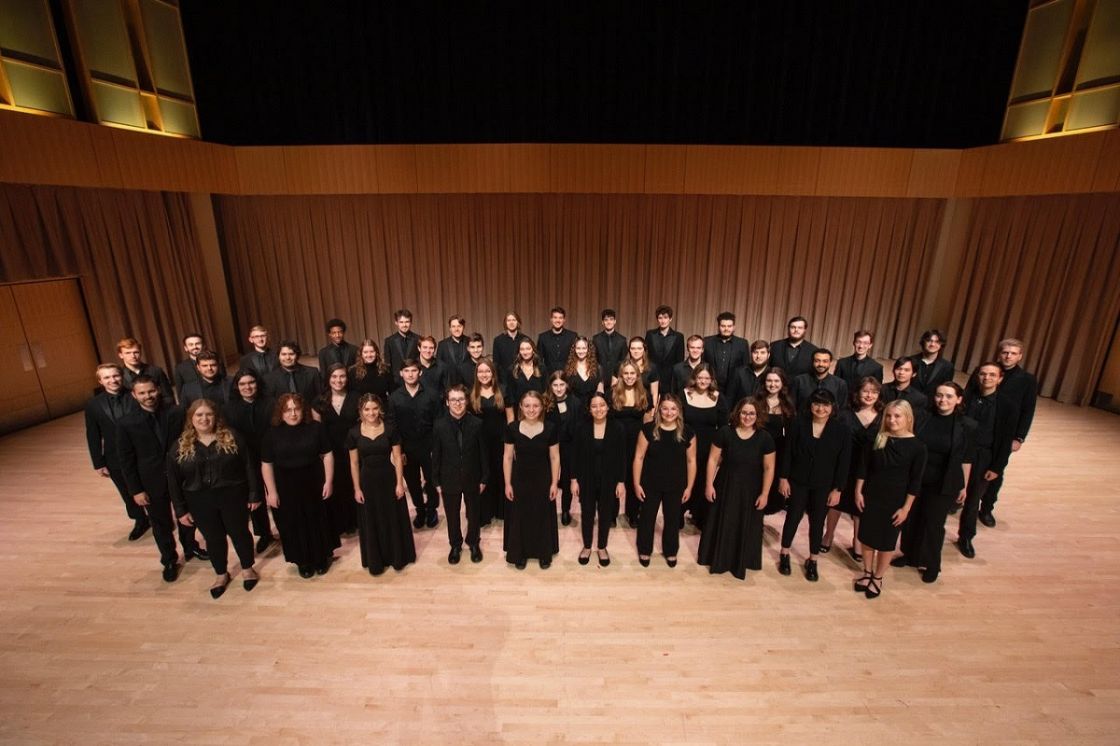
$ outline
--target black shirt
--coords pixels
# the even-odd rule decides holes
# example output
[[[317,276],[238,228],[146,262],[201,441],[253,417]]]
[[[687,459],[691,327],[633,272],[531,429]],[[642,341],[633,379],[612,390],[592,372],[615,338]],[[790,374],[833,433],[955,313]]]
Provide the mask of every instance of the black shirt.
[[[158,389],[164,402],[171,403],[175,401],[171,383],[164,371],[157,366],[141,362],[139,371],[135,372],[122,364],[122,382],[125,389],[131,391],[136,378],[142,375],[152,378]]]
[[[211,381],[207,381],[200,377],[185,384],[179,393],[182,406],[187,407],[193,402],[200,399],[207,399],[220,405],[228,401],[230,393],[230,383],[223,377],[219,376]]]
[[[257,375],[259,384],[263,384],[263,379],[269,373],[279,367],[279,363],[277,353],[269,349],[262,351],[258,351],[253,349],[241,357],[240,362],[240,368],[254,371]]]
[[[746,364],[748,357],[748,347],[746,339],[734,336],[726,337],[717,334],[705,338],[704,347],[704,361],[711,365],[719,388],[726,389],[734,370]]]
[[[550,328],[539,335],[537,346],[545,376],[557,370],[562,370],[565,366],[571,349],[578,337],[577,333],[566,328],[557,333]]]
[[[327,344],[318,351],[318,358],[321,375],[325,375],[332,365],[340,364],[347,368],[351,367],[357,360],[359,349],[349,342],[343,341],[340,345],[336,345],[332,342]]]
[[[771,349],[770,366],[783,369],[792,380],[799,375],[813,372],[812,359],[818,348],[807,340],[802,340],[800,344],[795,346],[787,339],[777,340],[771,343]]]
[[[643,489],[673,492],[683,492],[687,484],[687,451],[694,437],[692,429],[683,423],[677,425],[682,428],[682,441],[677,440],[675,431],[662,430],[655,440],[654,433],[657,423],[651,422],[642,425],[641,436],[647,440],[647,447],[643,463],[640,482]]]
[[[193,455],[179,462],[177,447],[172,447],[167,456],[167,464],[169,491],[178,516],[190,511],[186,493],[216,490],[230,487],[245,486],[247,504],[261,501],[260,477],[257,469],[249,456],[244,438],[234,433],[236,452],[226,453],[220,450],[217,440],[208,445],[195,442]]]
[[[622,361],[628,353],[627,337],[616,331],[609,333],[601,331],[593,335],[592,342],[595,348],[598,362],[605,386],[609,386],[611,382],[611,377],[616,375]]]
[[[517,358],[518,348],[522,341],[532,341],[529,337],[519,331],[512,338],[507,331],[500,334],[493,340],[493,359],[498,372],[499,381],[504,384],[508,381],[512,374],[511,370]]]
[[[881,385],[883,378],[883,366],[871,357],[867,356],[858,360],[854,354],[837,361],[835,375],[844,380],[848,387],[849,393],[858,390],[860,382],[867,377],[875,378]]]
[[[808,412],[810,405],[810,398],[815,390],[822,389],[828,391],[833,394],[835,401],[834,409],[837,411],[848,408],[849,400],[848,387],[844,380],[834,375],[828,374],[821,380],[815,373],[799,375],[794,381],[793,394],[795,407],[802,412]]]
[[[670,327],[664,335],[659,328],[650,329],[646,333],[645,338],[648,356],[657,367],[666,371],[671,370],[674,365],[682,361],[685,356],[685,339],[681,332],[674,330]]]
[[[439,413],[440,400],[429,390],[421,386],[415,395],[410,394],[406,386],[402,386],[394,391],[389,397],[387,411],[399,431],[402,443],[406,451],[411,447],[430,448],[432,429],[435,420]]]

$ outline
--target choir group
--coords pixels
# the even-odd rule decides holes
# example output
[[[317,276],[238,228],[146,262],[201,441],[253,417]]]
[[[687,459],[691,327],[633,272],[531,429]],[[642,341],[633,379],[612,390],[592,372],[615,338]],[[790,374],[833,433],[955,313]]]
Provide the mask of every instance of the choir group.
[[[927,584],[938,580],[948,515],[959,512],[957,549],[972,559],[978,522],[990,527],[1008,459],[1026,439],[1035,409],[1037,381],[1021,367],[1024,345],[1017,338],[1000,341],[996,358],[973,371],[964,389],[954,381],[955,367],[942,353],[946,338],[936,329],[922,334],[919,353],[893,361],[893,381],[883,384],[883,368],[871,355],[875,336],[865,329],[854,332],[852,354],[841,359],[809,342],[807,319],[792,317],[783,340],[750,342],[735,335],[736,315],[720,312],[715,335],[686,337],[672,327],[673,309],[656,308],[656,326],[639,337],[618,333],[615,310],[601,311],[602,330],[588,338],[567,328],[564,308],[552,308],[550,327],[532,340],[511,311],[486,356],[483,336],[466,333],[466,319],[452,315],[444,340],[415,333],[408,309],[394,313],[396,330],[379,345],[370,337],[352,345],[342,319],[329,320],[317,367],[301,364],[301,345],[289,339],[272,348],[267,328],[254,325],[248,336],[250,347],[232,378],[199,333],[186,334],[173,378],[144,361],[140,341],[126,337],[116,345],[120,362],[97,366],[98,392],[86,406],[86,435],[95,471],[113,481],[134,524],[130,541],[152,531],[168,583],[180,574],[177,532],[185,560],[209,558],[217,577],[208,592],[217,599],[229,586],[228,543],[238,555],[245,591],[260,582],[253,560],[275,542],[270,511],[285,557],[305,579],[328,572],[342,536],[357,534],[362,565],[374,576],[416,561],[413,532],[438,527],[442,502],[452,565],[460,563],[464,544],[473,563],[482,561],[481,528],[501,521],[506,561],[521,570],[533,559],[546,570],[559,550],[559,525],[570,526],[576,503],[583,546],[577,562],[609,566],[609,530],[620,523],[635,529],[639,563],[650,565],[660,513],[662,556],[670,568],[677,565],[680,532],[689,520],[701,533],[697,561],[714,573],[731,572],[737,579],[762,568],[764,517],[784,511],[777,570],[791,575],[791,550],[802,518],[809,517],[804,578],[818,581],[820,555],[830,552],[840,518],[849,516],[855,538],[847,553],[864,571],[852,587],[869,598],[880,596],[887,567],[915,567]]]

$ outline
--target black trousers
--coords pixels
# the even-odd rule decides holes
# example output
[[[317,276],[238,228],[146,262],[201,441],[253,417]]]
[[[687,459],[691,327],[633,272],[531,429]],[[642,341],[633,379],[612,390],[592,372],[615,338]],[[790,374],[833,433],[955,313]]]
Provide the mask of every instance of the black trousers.
[[[569,462],[570,458],[569,449],[572,447],[566,443],[560,443],[560,456],[561,464],[559,485],[561,492],[561,497],[560,499],[562,512],[566,514],[571,512],[573,498],[570,486],[571,479]]]
[[[984,480],[984,474],[990,466],[992,454],[991,449],[984,447],[976,447],[975,454],[968,483],[965,503],[960,513],[958,528],[959,538],[972,540],[977,532],[977,520],[981,504],[987,500],[986,494],[994,483]]]
[[[699,478],[698,474],[692,493],[691,497],[687,504],[687,510],[691,513],[694,523],[698,528],[703,529],[712,504],[708,502],[704,494],[705,488],[704,479]]]
[[[464,502],[466,506],[467,527],[466,544],[473,547],[479,543],[480,521],[480,497],[477,483],[468,487],[461,493],[443,492],[444,510],[450,547],[461,547],[464,542],[464,538],[461,528],[461,508]]]
[[[987,487],[982,496],[980,510],[983,512],[992,512],[1003,484],[1005,471],[999,475],[996,479],[988,483]]]
[[[150,503],[147,507],[147,513],[151,526],[152,535],[159,550],[161,563],[165,565],[178,563],[178,553],[175,540],[176,525],[180,541],[185,553],[198,548],[195,527],[179,523],[175,518],[169,495],[166,491],[160,493],[149,491],[148,494]]]
[[[216,573],[223,574],[227,572],[228,558],[227,536],[232,541],[243,570],[252,567],[254,563],[254,546],[248,527],[247,489],[235,486],[225,488],[185,493],[192,517],[206,540],[211,563]]]
[[[598,514],[598,537],[597,548],[606,550],[611,526],[614,520],[618,502],[613,489],[603,485],[589,484],[585,487],[581,485],[580,495],[581,521],[581,529],[584,548],[590,548],[592,543],[596,513]]]
[[[810,554],[819,554],[821,548],[825,524],[828,511],[827,499],[830,491],[830,487],[809,488],[791,480],[790,485],[790,495],[786,503],[786,516],[783,528],[781,543],[782,549],[790,549],[803,517],[807,511],[809,518],[809,542]]]
[[[439,500],[438,494],[430,479],[432,471],[431,454],[430,448],[419,446],[412,446],[404,452],[406,462],[403,468],[403,474],[409,495],[418,514],[433,513],[437,511]],[[428,481],[422,488],[421,484],[421,471]]]
[[[651,555],[653,548],[653,538],[659,507],[663,514],[662,553],[668,557],[676,556],[679,549],[679,536],[681,520],[682,490],[664,491],[643,486],[646,498],[641,507],[637,535],[637,546],[640,555]]]
[[[256,509],[249,511],[249,518],[253,528],[253,532],[257,537],[271,536],[272,532],[270,524],[267,506],[263,500]]]
[[[127,516],[134,521],[147,521],[148,519],[143,507],[136,504],[130,494],[122,472],[118,470],[109,469],[110,478],[117,490],[125,506]]]
[[[955,494],[945,495],[940,493],[940,481],[928,489],[924,484],[913,505],[907,520],[902,526],[900,548],[910,566],[921,567],[938,572],[941,568],[942,549],[945,536],[945,522],[956,498]]]

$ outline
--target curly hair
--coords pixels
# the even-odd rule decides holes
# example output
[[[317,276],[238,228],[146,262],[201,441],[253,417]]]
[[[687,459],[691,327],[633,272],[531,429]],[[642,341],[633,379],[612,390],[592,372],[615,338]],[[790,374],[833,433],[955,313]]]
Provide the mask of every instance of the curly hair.
[[[237,453],[238,449],[233,432],[226,424],[220,410],[213,401],[206,399],[200,399],[193,402],[188,408],[184,428],[178,440],[176,460],[179,464],[194,458],[198,434],[193,423],[193,417],[199,408],[209,408],[214,417],[214,431],[219,452],[227,454]]]
[[[581,341],[587,344],[587,354],[585,362],[589,379],[596,377],[600,371],[595,348],[586,337],[580,336],[576,340],[571,347],[569,353],[563,372],[564,377],[567,379],[577,374],[578,359],[576,352],[576,345]]]

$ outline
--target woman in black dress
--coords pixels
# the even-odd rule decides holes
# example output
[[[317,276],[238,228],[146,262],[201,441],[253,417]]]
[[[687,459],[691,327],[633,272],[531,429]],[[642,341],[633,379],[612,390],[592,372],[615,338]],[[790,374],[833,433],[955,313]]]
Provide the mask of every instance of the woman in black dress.
[[[505,514],[505,485],[502,473],[502,462],[504,447],[504,433],[507,422],[505,402],[498,379],[497,367],[491,358],[483,358],[478,361],[468,402],[471,413],[480,418],[483,424],[482,435],[485,442],[489,465],[490,479],[480,497],[480,526],[489,525],[494,518],[503,519]]]
[[[710,368],[705,362],[695,367],[683,391],[683,419],[696,436],[696,459],[700,469],[706,468],[710,446],[717,432],[728,423],[730,406],[727,399],[718,389]],[[692,498],[686,503],[694,524],[702,530],[706,524],[709,503],[705,497],[705,479],[695,479]]]
[[[762,566],[763,519],[771,485],[775,478],[776,460],[774,441],[764,427],[766,416],[754,399],[744,398],[737,405],[730,418],[733,426],[721,428],[712,443],[706,465],[705,500],[712,504],[707,526],[701,538],[698,554],[698,564],[709,567],[710,574],[730,572],[737,578],[745,579],[746,569],[760,570]]]
[[[790,575],[790,550],[802,518],[809,513],[809,556],[804,565],[806,579],[815,583],[819,578],[818,563],[825,522],[829,507],[837,505],[850,468],[851,439],[849,433],[834,415],[837,407],[832,392],[816,388],[809,397],[809,413],[795,418],[786,439],[783,463],[779,472],[781,493],[787,500],[779,560],[779,573]]]
[[[522,570],[530,558],[538,559],[541,569],[548,569],[559,547],[555,502],[559,496],[560,460],[557,428],[544,419],[545,401],[537,391],[530,391],[523,395],[519,403],[520,419],[507,424],[503,462],[503,470],[506,482],[507,516],[505,527],[505,545],[507,561]]]
[[[388,365],[381,355],[379,345],[372,339],[367,338],[363,340],[359,348],[359,354],[356,363],[349,368],[350,388],[360,396],[369,393],[376,394],[382,401],[386,400],[393,384],[393,380]]]
[[[851,458],[847,481],[837,505],[829,510],[821,551],[826,554],[833,544],[836,527],[842,514],[850,515],[853,526],[853,541],[848,553],[857,563],[863,562],[858,542],[860,513],[855,504],[855,485],[859,463],[864,451],[874,440],[881,426],[881,415],[884,405],[880,395],[882,384],[874,377],[865,377],[851,394],[851,407],[841,411],[839,417],[841,423],[847,428],[852,441]]]
[[[301,577],[310,578],[316,573],[323,575],[328,571],[333,560],[333,550],[340,546],[338,535],[333,529],[325,502],[332,494],[334,465],[333,449],[322,425],[312,419],[304,398],[298,394],[284,393],[278,397],[271,428],[264,436],[261,449],[262,471],[269,506],[275,511],[285,560],[298,566]]]
[[[637,367],[631,361],[624,361],[619,368],[616,382],[611,391],[611,418],[622,425],[625,437],[627,465],[632,464],[642,424],[650,421],[652,408],[648,394],[641,380]],[[637,527],[641,504],[636,495],[633,480],[627,479],[626,496],[624,508],[627,519],[631,528]]]
[[[963,389],[954,381],[940,383],[933,391],[933,411],[918,424],[915,435],[926,445],[927,457],[920,491],[911,511],[910,518],[902,528],[900,555],[891,560],[891,565],[897,567],[916,567],[922,574],[923,582],[932,583],[937,580],[941,567],[941,556],[945,533],[944,526],[951,507],[964,503],[973,460],[973,437],[977,423],[963,415]]]
[[[515,408],[525,394],[531,391],[542,393],[545,389],[545,382],[539,357],[533,342],[524,338],[518,345],[517,358],[509,373],[509,380],[504,398],[507,406],[506,415],[507,423],[514,422],[516,418]]]
[[[643,385],[649,393],[651,405],[655,407],[659,401],[660,387],[659,371],[648,355],[645,339],[640,336],[633,336],[628,342],[628,356],[624,362],[630,362],[636,366]],[[667,374],[671,374],[670,370]]]
[[[638,499],[643,503],[639,523],[637,540],[640,564],[648,568],[653,547],[653,537],[659,508],[663,510],[662,552],[669,567],[676,567],[679,542],[681,506],[689,500],[696,475],[696,440],[691,430],[682,420],[680,400],[674,395],[666,393],[658,404],[653,421],[644,425],[638,438],[633,465],[632,475]]]
[[[357,512],[354,497],[354,485],[349,468],[345,467],[349,460],[347,441],[349,432],[358,423],[358,404],[360,395],[348,388],[349,379],[346,367],[336,362],[330,366],[326,372],[327,388],[316,401],[313,410],[316,419],[323,424],[331,444],[335,465],[332,495],[326,502],[332,525],[338,536],[353,534],[357,529]]]
[[[579,423],[574,432],[570,488],[574,498],[580,501],[583,548],[578,561],[582,566],[589,563],[596,512],[599,519],[597,550],[599,566],[606,567],[611,563],[607,547],[610,528],[618,509],[618,504],[624,497],[627,466],[624,429],[619,422],[609,419],[610,407],[603,393],[592,393],[588,408],[590,419]]]
[[[231,538],[242,567],[243,585],[246,591],[252,590],[260,579],[254,568],[253,540],[248,530],[249,510],[260,505],[260,480],[244,438],[227,427],[214,402],[200,398],[191,404],[186,414],[186,423],[177,443],[168,454],[167,465],[169,492],[180,522],[188,526],[197,525],[205,537],[210,561],[217,576],[209,592],[215,600],[224,593],[229,583],[227,537]]]
[[[354,497],[358,505],[361,563],[374,577],[382,574],[388,565],[399,571],[416,560],[416,554],[406,495],[400,439],[394,424],[385,421],[382,401],[374,394],[364,394],[359,403],[360,421],[347,435],[348,464],[355,488]]]
[[[776,474],[780,472],[784,457],[784,447],[786,436],[796,411],[789,392],[789,380],[784,370],[777,368],[768,369],[754,398],[760,412],[765,414],[765,427],[775,444],[776,466]],[[780,512],[785,508],[785,499],[779,491],[779,481],[776,477],[772,482],[767,504],[764,513],[769,516]]]
[[[581,336],[576,340],[571,349],[563,374],[571,392],[583,402],[589,401],[592,394],[604,391],[604,385],[594,346],[590,344],[587,338]]]
[[[561,489],[561,525],[568,526],[572,523],[571,508],[573,496],[570,489],[571,471],[571,446],[574,430],[584,418],[584,412],[582,400],[574,394],[570,394],[568,385],[563,372],[558,370],[550,374],[548,378],[549,395],[546,400],[547,404],[546,419],[556,427],[559,440],[561,463],[561,469],[559,485]]]
[[[864,574],[853,584],[856,592],[864,592],[868,599],[880,596],[884,576],[899,537],[899,528],[906,521],[920,488],[926,460],[926,447],[913,433],[914,415],[907,401],[897,400],[887,404],[883,412],[881,429],[870,448],[865,449],[857,475],[855,498],[857,508],[863,512],[858,535],[862,549]]]

